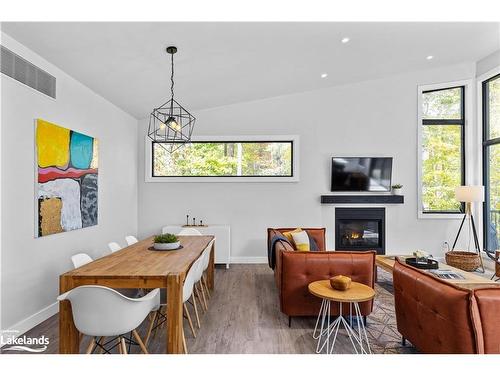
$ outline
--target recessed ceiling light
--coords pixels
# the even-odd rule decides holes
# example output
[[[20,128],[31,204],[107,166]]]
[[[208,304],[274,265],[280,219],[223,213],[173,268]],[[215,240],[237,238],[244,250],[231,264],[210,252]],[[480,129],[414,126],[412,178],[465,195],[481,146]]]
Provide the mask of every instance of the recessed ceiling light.
[[[435,56],[429,55],[425,58],[428,60],[432,60],[434,57]]]
[[[329,75],[326,73],[322,73],[321,76],[321,78],[325,78]]]
[[[350,38],[349,37],[345,37],[341,39],[341,42],[344,44],[349,42],[350,40]]]

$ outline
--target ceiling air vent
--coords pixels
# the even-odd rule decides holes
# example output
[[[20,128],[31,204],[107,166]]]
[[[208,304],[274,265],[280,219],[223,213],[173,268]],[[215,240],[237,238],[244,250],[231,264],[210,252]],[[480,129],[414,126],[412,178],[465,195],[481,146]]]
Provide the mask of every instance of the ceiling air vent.
[[[2,73],[36,90],[55,99],[56,97],[56,78],[3,46],[0,46],[1,50],[1,55],[0,59],[1,65],[1,73]]]

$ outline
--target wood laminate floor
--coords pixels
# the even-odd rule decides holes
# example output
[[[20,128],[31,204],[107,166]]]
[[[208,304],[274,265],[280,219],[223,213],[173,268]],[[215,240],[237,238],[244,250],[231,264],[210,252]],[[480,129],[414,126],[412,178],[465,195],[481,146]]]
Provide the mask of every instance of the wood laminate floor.
[[[193,337],[186,321],[184,326],[189,353],[226,354],[234,353],[285,354],[313,354],[316,344],[311,335],[317,318],[293,318],[292,327],[288,328],[288,317],[281,313],[279,309],[278,293],[274,281],[273,274],[268,265],[231,265],[230,269],[216,268],[215,290],[209,301],[209,310],[201,315],[201,329],[196,329],[197,337]],[[373,353],[411,353],[415,352],[411,346],[401,347],[400,337],[396,330],[391,275],[379,270],[379,280],[376,286],[376,295],[373,313],[369,316],[367,329]],[[25,334],[30,337],[37,337],[44,335],[49,338],[50,343],[45,353],[58,353],[58,316],[54,315]],[[150,353],[165,353],[165,329],[161,328],[150,342],[148,346]],[[341,336],[335,348],[335,353],[352,353],[352,347],[347,338]],[[139,334],[144,338],[148,321],[140,325]],[[88,338],[83,338],[80,351],[84,352],[88,344]],[[131,353],[138,353],[140,348],[132,346]],[[1,350],[5,353],[13,352]]]

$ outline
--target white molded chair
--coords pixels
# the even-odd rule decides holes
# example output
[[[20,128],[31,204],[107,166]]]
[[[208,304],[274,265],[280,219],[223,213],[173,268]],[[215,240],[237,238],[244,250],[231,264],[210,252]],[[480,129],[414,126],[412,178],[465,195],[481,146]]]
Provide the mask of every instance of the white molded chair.
[[[201,232],[194,228],[184,228],[177,234],[180,235],[202,235]]]
[[[88,254],[84,253],[78,253],[80,254],[76,254],[71,257],[72,262],[75,269],[80,267],[93,261],[93,260]]]
[[[160,302],[159,288],[153,290],[145,296],[137,299],[126,297],[117,291],[107,287],[95,285],[88,285],[75,288],[59,296],[57,301],[69,300],[71,304],[74,322],[77,329],[83,334],[93,337],[85,353],[90,354],[96,345],[96,337],[118,336],[121,352],[127,354],[125,339],[121,336],[131,331],[144,353],[148,353],[146,347],[135,329],[144,321],[150,312],[158,309]]]
[[[129,235],[130,236],[126,236],[125,239],[127,243],[129,246],[134,244],[138,242],[138,240],[135,236]]]
[[[122,248],[118,243],[114,242],[110,242],[109,244],[108,242],[108,247],[112,253],[113,253],[122,249]]]
[[[193,305],[197,321],[198,328],[200,328],[200,323],[196,301],[193,295],[193,291],[195,279],[202,268],[202,259],[200,256],[192,265],[185,278],[183,286],[183,309],[187,320],[194,338],[196,338],[196,335],[192,320],[191,315],[187,306],[187,301]],[[162,315],[160,309],[154,311],[154,315],[151,320],[146,337],[144,341],[147,347],[153,329],[159,329],[166,319]],[[183,331],[183,344],[185,353],[187,354],[187,347]],[[188,301],[192,298],[192,302]],[[159,322],[163,317],[163,321]]]
[[[201,258],[202,256],[202,272],[201,283],[202,289],[204,286],[208,297],[210,297],[210,294],[206,277],[205,272],[208,268],[210,261],[210,256],[213,245],[215,243],[215,239],[213,239],[208,245],[203,252]]]

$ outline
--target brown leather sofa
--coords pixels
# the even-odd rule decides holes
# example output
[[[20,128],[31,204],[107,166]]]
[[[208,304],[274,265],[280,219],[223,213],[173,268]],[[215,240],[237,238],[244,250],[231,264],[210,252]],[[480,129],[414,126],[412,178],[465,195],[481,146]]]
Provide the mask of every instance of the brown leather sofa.
[[[275,281],[279,291],[280,307],[281,311],[290,317],[297,316],[317,316],[322,301],[308,292],[308,284],[314,281],[325,279],[341,274],[351,277],[353,281],[359,282],[373,287],[375,279],[374,274],[376,253],[372,251],[358,252],[334,251],[325,251],[325,228],[303,228],[314,238],[320,251],[310,252],[297,252],[287,242],[279,241],[275,244],[276,262],[274,271]],[[268,245],[275,235],[295,228],[268,228]],[[363,316],[369,315],[373,307],[373,301],[360,303],[361,312]],[[332,304],[332,315],[338,315],[338,304]]]
[[[407,265],[398,260],[395,264],[393,275],[395,305],[398,331],[403,335],[403,344],[406,338],[422,353],[450,354],[485,353],[500,353],[500,288],[489,288],[470,290],[461,288],[422,271]]]

